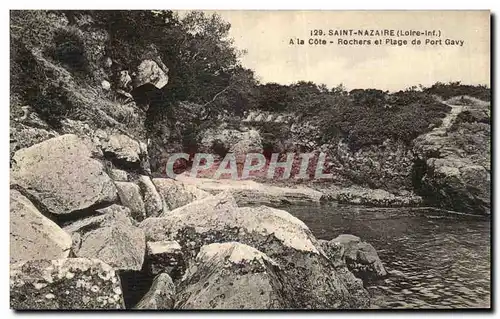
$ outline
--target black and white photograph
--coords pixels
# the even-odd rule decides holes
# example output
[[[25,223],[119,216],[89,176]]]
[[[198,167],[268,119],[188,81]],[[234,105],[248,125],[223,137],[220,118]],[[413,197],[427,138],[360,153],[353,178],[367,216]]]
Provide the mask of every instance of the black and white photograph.
[[[12,311],[67,310],[174,311],[197,310],[326,310],[330,311],[445,310],[492,310],[492,171],[491,12],[487,10],[381,11],[301,10],[9,10],[9,148],[9,301]]]

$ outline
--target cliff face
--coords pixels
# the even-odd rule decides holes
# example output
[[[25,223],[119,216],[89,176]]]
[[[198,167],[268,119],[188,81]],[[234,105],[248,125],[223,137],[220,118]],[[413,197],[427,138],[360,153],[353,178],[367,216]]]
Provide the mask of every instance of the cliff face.
[[[491,162],[490,156],[491,150],[491,120],[489,103],[469,98],[457,98],[450,101],[453,110],[445,120],[442,126],[425,135],[419,137],[415,142],[414,151],[418,154],[419,162],[416,168],[417,177],[415,186],[418,192],[425,197],[430,205],[461,212],[486,214],[490,214]]]

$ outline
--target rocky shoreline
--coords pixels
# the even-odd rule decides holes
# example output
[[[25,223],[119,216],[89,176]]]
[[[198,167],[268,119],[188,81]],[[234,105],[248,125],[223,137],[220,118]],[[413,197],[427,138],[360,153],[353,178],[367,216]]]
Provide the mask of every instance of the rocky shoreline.
[[[394,194],[384,190],[353,186],[345,188],[319,185],[272,185],[250,180],[219,180],[178,175],[175,179],[151,177],[147,145],[119,132],[102,130],[91,134],[66,134],[53,137],[14,152],[11,164],[11,307],[15,309],[226,309],[254,309],[289,308],[312,309],[365,308],[370,306],[369,296],[361,281],[387,276],[386,272],[373,246],[352,235],[342,235],[329,241],[317,240],[304,223],[278,207],[290,205],[320,205],[328,201],[379,207],[421,206],[424,202],[421,197],[407,191]]]
[[[13,158],[11,179],[11,307],[15,309],[234,309],[306,308],[312,309],[369,307],[370,302],[361,280],[353,274],[365,279],[367,273],[384,276],[385,272],[373,248],[357,239],[341,237],[330,242],[318,241],[305,224],[285,211],[258,204],[277,204],[320,203],[322,193],[308,188],[282,188],[249,181],[231,183],[182,177],[177,180],[151,177],[115,168],[109,169],[101,164],[102,153],[106,152],[123,167],[140,167],[144,150],[132,143],[117,146],[115,141],[129,141],[123,137],[111,137],[114,144],[104,140],[95,144],[84,138],[68,134],[47,140],[16,152]],[[135,278],[150,278],[151,287],[143,288],[143,295],[137,292]]]

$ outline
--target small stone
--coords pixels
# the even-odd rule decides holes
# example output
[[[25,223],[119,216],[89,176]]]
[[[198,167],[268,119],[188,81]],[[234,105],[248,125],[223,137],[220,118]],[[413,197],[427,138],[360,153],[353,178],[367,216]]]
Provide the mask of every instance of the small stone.
[[[35,283],[32,285],[36,288],[35,289],[39,290],[47,286],[47,284],[39,283]]]

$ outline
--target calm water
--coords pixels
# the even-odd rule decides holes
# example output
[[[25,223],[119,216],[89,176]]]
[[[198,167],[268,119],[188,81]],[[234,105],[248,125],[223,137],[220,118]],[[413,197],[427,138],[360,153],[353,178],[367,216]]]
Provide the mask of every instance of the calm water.
[[[366,287],[372,296],[375,308],[484,308],[490,306],[490,218],[472,216],[440,213],[427,210],[406,208],[386,209],[344,205],[333,207],[311,207],[297,206],[285,208],[291,213],[303,221],[319,239],[331,239],[342,233],[353,234],[374,245],[387,271],[391,273],[388,278],[370,284]]]

